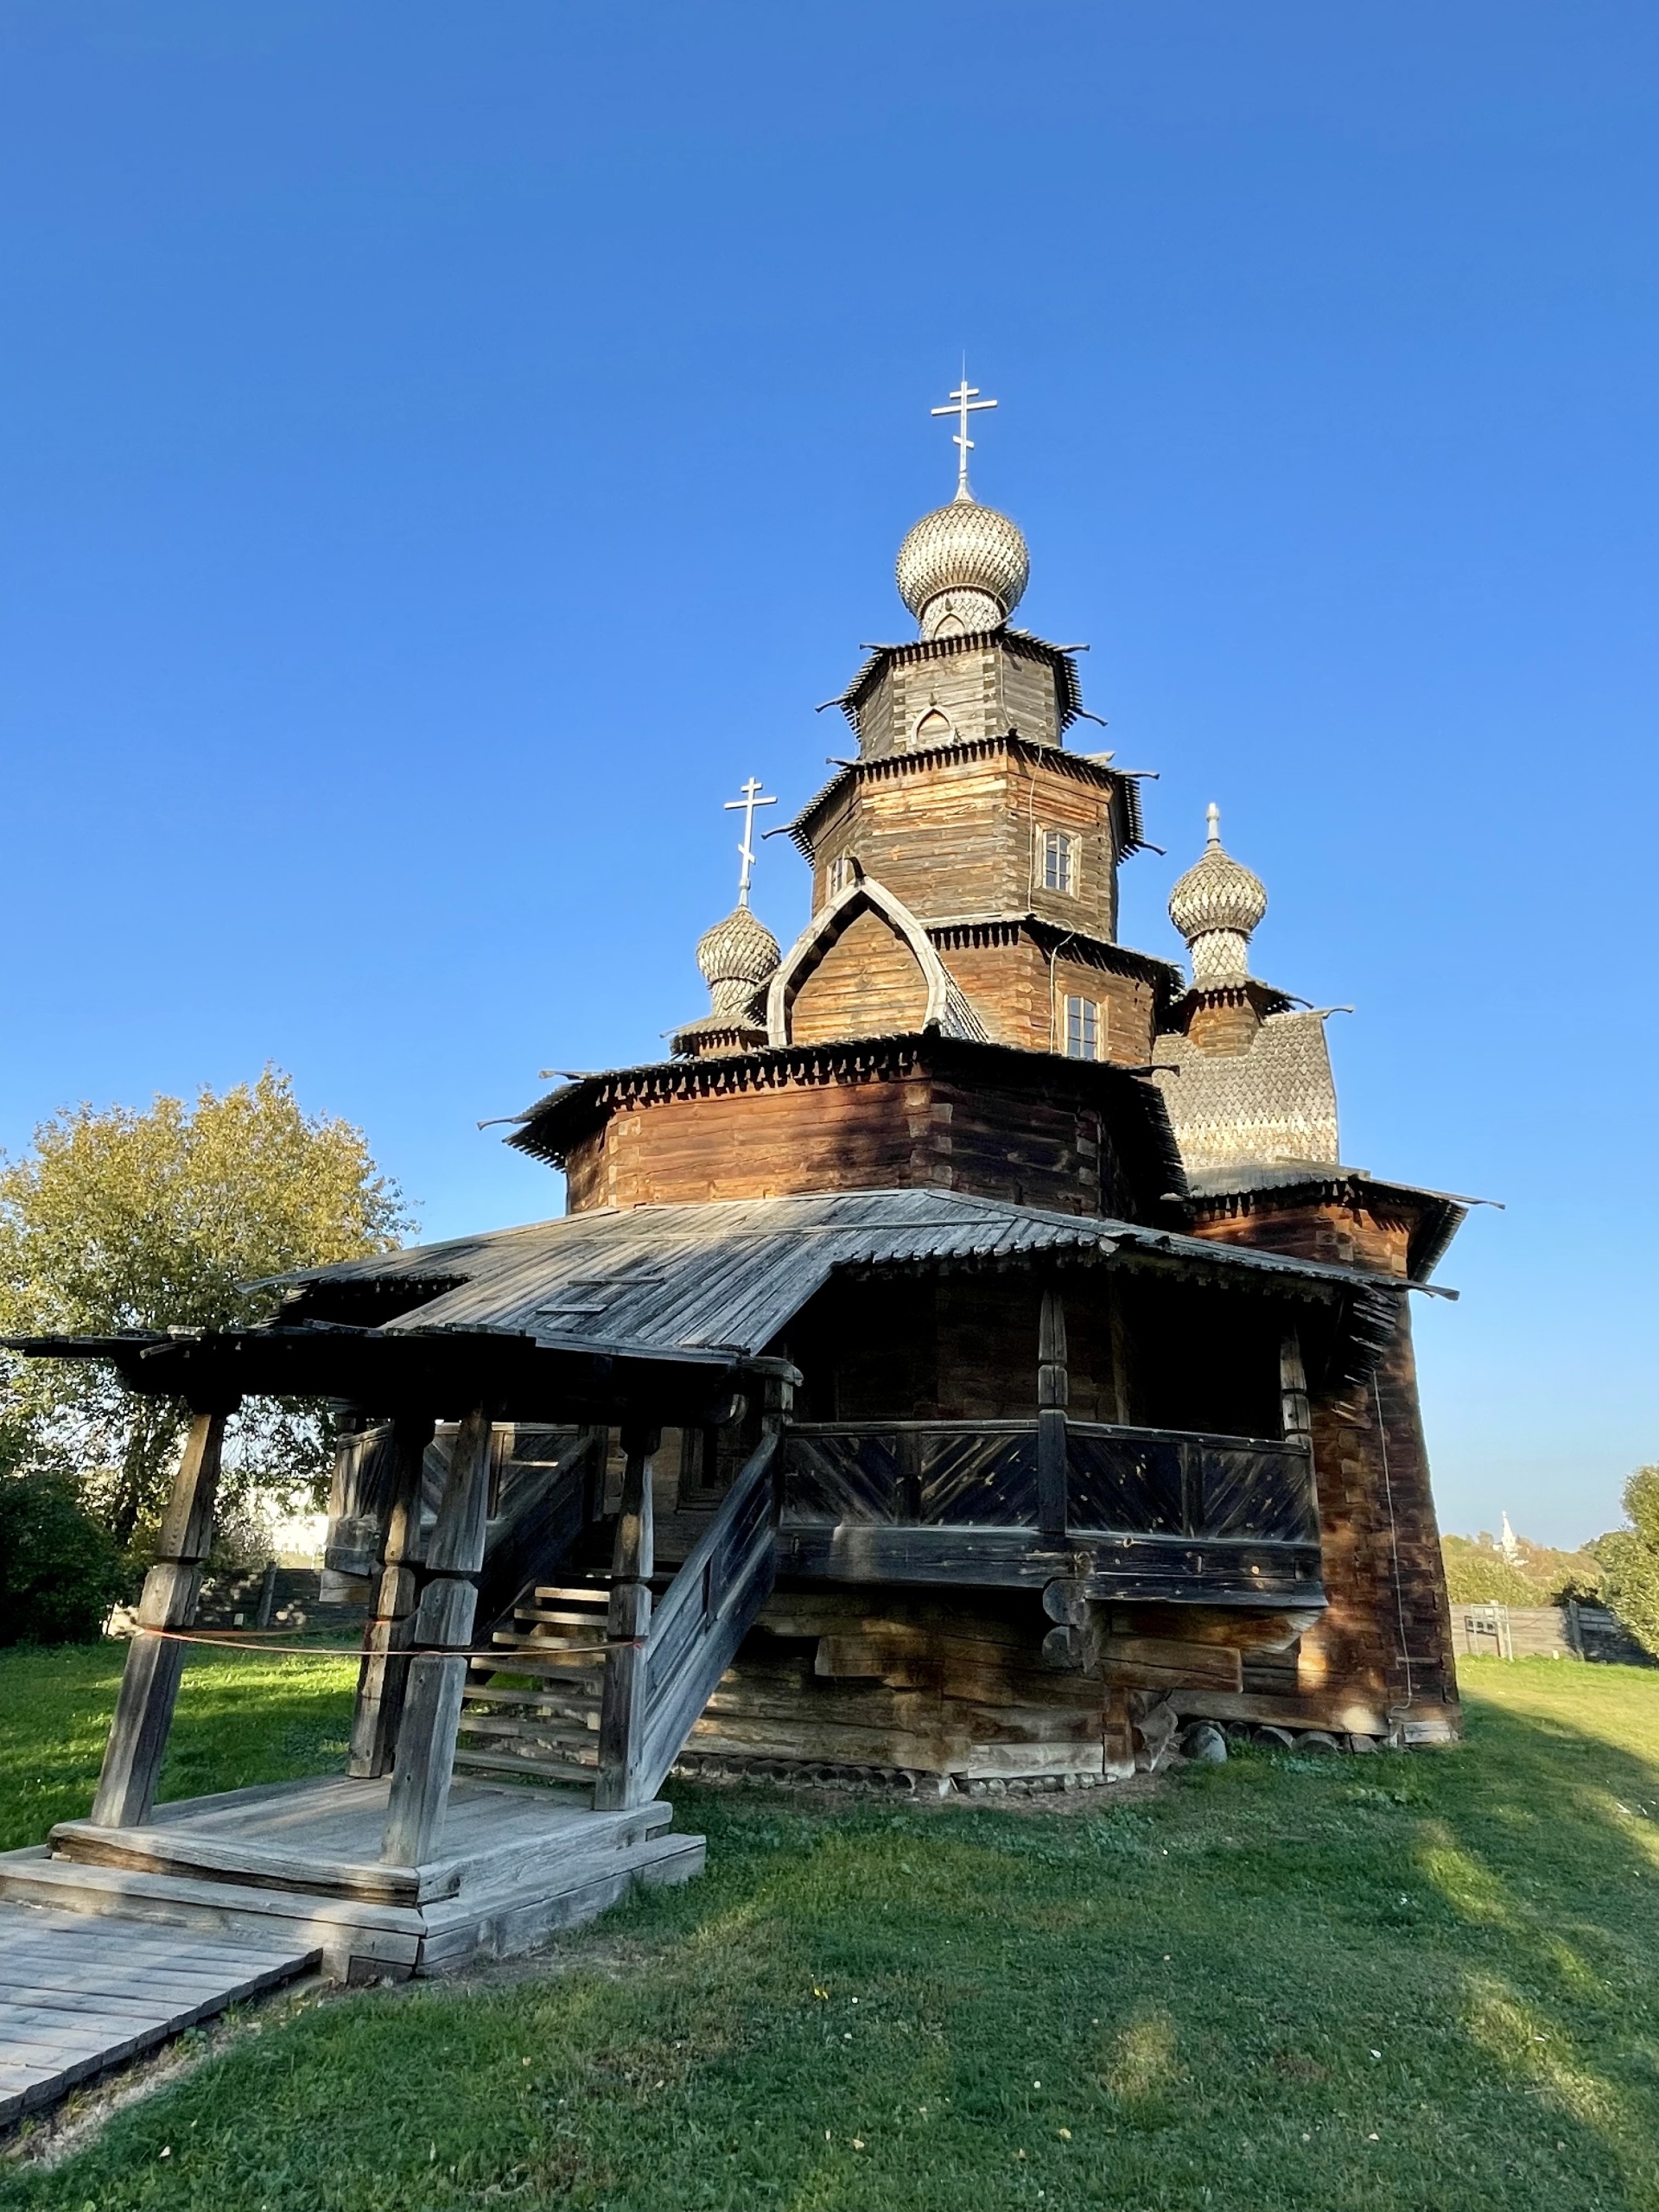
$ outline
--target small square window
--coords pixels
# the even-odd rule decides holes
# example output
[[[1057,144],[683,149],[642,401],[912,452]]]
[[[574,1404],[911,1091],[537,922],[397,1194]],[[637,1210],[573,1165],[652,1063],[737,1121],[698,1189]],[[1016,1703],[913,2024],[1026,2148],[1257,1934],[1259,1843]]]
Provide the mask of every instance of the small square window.
[[[1069,894],[1075,894],[1077,870],[1077,839],[1070,833],[1061,830],[1048,830],[1043,835],[1043,884],[1046,890]]]
[[[1100,1010],[1097,1002],[1078,996],[1068,996],[1065,1001],[1065,1057],[1096,1061],[1100,1057]]]

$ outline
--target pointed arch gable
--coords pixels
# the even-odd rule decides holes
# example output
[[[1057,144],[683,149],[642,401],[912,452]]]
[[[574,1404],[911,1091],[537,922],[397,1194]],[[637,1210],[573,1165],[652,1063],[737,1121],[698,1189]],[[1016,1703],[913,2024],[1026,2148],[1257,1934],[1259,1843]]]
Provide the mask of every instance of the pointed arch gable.
[[[913,957],[926,999],[918,1027],[944,1027],[955,993],[951,981],[920,923],[906,906],[877,880],[865,875],[849,883],[815,914],[772,977],[767,1005],[768,1042],[775,1046],[791,1043],[791,1013],[801,989],[849,930],[867,914],[880,919]]]

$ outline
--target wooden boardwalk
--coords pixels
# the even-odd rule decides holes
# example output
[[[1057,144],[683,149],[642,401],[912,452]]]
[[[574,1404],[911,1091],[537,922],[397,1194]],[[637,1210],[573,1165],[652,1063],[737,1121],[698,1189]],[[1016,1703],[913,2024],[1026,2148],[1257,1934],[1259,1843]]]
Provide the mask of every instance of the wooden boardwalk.
[[[0,1901],[0,2127],[54,2101],[79,2083],[144,2052],[239,2000],[276,1987],[318,1962],[318,1949],[241,1942],[134,1920],[61,1913]]]

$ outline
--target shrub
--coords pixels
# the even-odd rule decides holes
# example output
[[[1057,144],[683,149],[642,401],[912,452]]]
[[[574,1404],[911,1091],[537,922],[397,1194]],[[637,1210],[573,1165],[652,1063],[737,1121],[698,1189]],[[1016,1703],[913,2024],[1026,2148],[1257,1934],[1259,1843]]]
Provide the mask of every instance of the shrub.
[[[1630,1526],[1599,1538],[1592,1548],[1602,1571],[1606,1600],[1623,1625],[1649,1651],[1659,1656],[1659,1465],[1648,1465],[1635,1471],[1624,1487],[1623,1502]]]
[[[57,1473],[0,1474],[0,1643],[60,1643],[94,1641],[111,1604],[121,1592],[124,1580],[116,1544],[107,1531],[82,1508],[73,1484]]]

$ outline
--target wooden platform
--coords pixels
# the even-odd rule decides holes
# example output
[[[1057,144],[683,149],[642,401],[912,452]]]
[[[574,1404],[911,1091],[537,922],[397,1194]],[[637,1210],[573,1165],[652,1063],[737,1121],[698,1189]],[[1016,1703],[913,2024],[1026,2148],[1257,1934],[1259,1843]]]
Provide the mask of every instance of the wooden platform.
[[[164,1805],[146,1826],[117,1829],[79,1821],[60,1823],[47,1846],[0,1855],[0,1897],[85,1916],[110,1914],[294,1952],[320,1954],[327,1972],[348,1980],[442,1973],[475,1958],[524,1952],[553,1930],[582,1923],[620,1900],[635,1884],[685,1880],[702,1870],[704,1839],[668,1834],[672,1808],[659,1802],[631,1811],[595,1813],[579,1791],[466,1781],[454,1784],[441,1857],[420,1866],[384,1866],[378,1857],[386,1815],[388,1782],[315,1778]]]
[[[319,1948],[279,1936],[261,1945],[200,1936],[137,1923],[124,1923],[118,1930],[73,1914],[0,1904],[0,2127],[56,2101],[78,2084],[151,2049],[240,2000],[273,1989],[319,1963]]]

